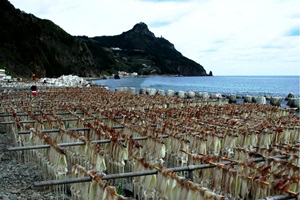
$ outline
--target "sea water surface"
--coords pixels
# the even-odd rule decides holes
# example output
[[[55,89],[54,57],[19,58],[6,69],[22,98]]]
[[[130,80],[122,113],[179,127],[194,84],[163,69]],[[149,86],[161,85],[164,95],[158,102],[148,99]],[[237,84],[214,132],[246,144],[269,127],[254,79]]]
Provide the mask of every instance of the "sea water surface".
[[[299,96],[299,84],[300,76],[216,76],[208,77],[210,76],[184,77],[160,76],[150,76],[148,77],[135,77],[116,79],[96,80],[94,83],[108,86],[110,90],[114,90],[119,87],[135,87],[138,93],[140,88],[151,88],[167,90],[170,89],[175,91],[188,91],[192,90],[197,92],[220,93],[224,95],[229,94],[243,95],[262,96],[264,95],[286,97],[289,93],[293,93],[295,97]]]

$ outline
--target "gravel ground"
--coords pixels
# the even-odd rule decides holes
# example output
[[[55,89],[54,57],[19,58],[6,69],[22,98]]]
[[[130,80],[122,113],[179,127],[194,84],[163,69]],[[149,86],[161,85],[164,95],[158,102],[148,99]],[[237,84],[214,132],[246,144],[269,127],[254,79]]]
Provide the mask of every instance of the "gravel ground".
[[[63,199],[68,200],[72,198],[69,195],[58,193],[48,188],[44,188],[34,187],[33,183],[36,181],[40,181],[42,180],[39,175],[40,169],[32,164],[25,164],[18,160],[18,153],[5,150],[12,145],[12,136],[8,134],[0,126],[0,200],[26,200],[33,199],[31,200],[56,199]]]

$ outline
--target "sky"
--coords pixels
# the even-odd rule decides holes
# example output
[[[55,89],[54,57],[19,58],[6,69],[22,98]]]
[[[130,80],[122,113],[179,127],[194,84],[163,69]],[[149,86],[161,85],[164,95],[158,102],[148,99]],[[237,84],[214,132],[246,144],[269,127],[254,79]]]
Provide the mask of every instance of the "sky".
[[[300,0],[170,0],[53,0],[9,0],[15,7],[27,13],[31,13],[37,17],[50,20],[73,36],[84,35],[90,37],[108,35],[118,35],[133,28],[135,24],[142,22],[146,23],[150,31],[154,33],[156,37],[163,37],[175,45],[175,48],[185,56],[195,61],[203,66],[207,72],[212,71],[214,75],[300,75]]]

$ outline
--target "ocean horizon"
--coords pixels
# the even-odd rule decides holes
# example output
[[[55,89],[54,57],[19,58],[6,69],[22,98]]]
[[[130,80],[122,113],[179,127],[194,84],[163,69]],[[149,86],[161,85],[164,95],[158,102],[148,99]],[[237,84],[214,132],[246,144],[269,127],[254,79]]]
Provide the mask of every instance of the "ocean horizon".
[[[172,76],[149,76],[145,77],[129,77],[118,79],[113,79],[95,80],[94,83],[100,85],[105,85],[111,90],[115,90],[119,87],[135,87],[138,93],[141,88],[154,88],[158,90],[164,90],[185,91],[205,92],[212,93],[220,93],[223,95],[234,94],[238,95],[265,96],[265,95],[272,96],[278,96],[284,98],[290,93],[294,93],[295,97],[299,97],[299,84],[300,76],[190,76],[186,77],[182,76],[178,77]]]

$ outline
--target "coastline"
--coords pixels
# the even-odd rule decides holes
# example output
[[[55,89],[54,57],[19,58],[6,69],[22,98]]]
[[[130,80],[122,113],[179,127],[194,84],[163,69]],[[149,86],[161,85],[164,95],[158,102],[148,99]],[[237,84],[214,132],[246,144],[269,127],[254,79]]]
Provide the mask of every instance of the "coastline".
[[[193,91],[197,94],[202,92],[207,92],[210,94],[221,94],[225,99],[232,94],[237,95],[237,99],[241,99],[248,95],[253,97],[260,96],[266,97],[266,100],[269,100],[273,97],[279,97],[285,100],[291,92],[293,97],[298,98],[299,96],[299,85],[297,89],[297,81],[299,82],[298,76],[286,76],[279,77],[269,76],[249,76],[250,78],[243,80],[245,76],[225,76],[203,77],[179,77],[157,76],[150,77],[144,77],[130,78],[130,77],[117,80],[112,79],[100,80],[96,80],[95,83],[107,87],[111,90],[114,91],[122,87],[135,88],[138,94],[142,88],[152,88],[158,90],[156,91],[162,90],[166,93],[168,89],[177,92],[182,91],[186,92]],[[293,78],[294,82],[284,82],[285,78],[289,79]],[[270,82],[271,79],[275,79],[271,82]],[[261,82],[261,84],[257,85],[256,84]]]
[[[5,92],[6,90],[13,89],[15,90],[20,89],[24,90],[28,89],[28,91],[33,84],[42,90],[45,90],[53,88],[60,88],[62,89],[69,86],[74,87],[87,87],[96,86],[105,87],[108,89],[115,91],[119,90],[119,88],[135,88],[136,94],[141,93],[141,90],[150,89],[154,89],[158,93],[164,95],[167,91],[173,89],[160,89],[161,85],[158,85],[158,87],[145,87],[141,86],[137,87],[133,86],[127,86],[125,85],[136,84],[133,82],[138,81],[143,83],[149,80],[157,80],[150,84],[164,80],[170,81],[191,80],[199,80],[197,79],[208,81],[214,79],[219,76],[206,78],[197,76],[198,77],[180,77],[167,75],[163,76],[157,75],[137,76],[131,77],[122,77],[122,79],[98,79],[101,77],[96,77],[92,78],[88,77],[78,77],[68,75],[70,76],[63,76],[57,79],[41,79],[40,81],[29,81],[7,82],[0,82],[0,91]],[[187,93],[192,91],[195,92],[195,97],[201,97],[201,93],[208,93],[208,96],[213,96],[217,95],[219,98],[228,99],[233,95],[235,96],[235,103],[243,103],[246,97],[250,96],[254,98],[259,97],[264,97],[267,105],[271,104],[270,102],[273,97],[280,97],[281,101],[280,106],[288,109],[291,104],[290,99],[299,99],[299,95],[291,93],[290,92],[280,96],[276,95],[271,95],[267,93],[253,94],[249,92],[241,92],[237,93],[229,92],[218,92],[214,91],[208,92],[203,91],[187,90],[180,90],[182,86],[184,89],[184,84],[178,88],[178,90],[172,90],[176,93],[181,92]],[[102,81],[116,83],[122,86],[120,86],[113,88],[106,84],[101,84]],[[259,80],[265,77],[271,78],[274,76],[262,76],[258,78]],[[258,76],[249,76],[253,79],[257,79]],[[225,76],[226,79],[229,79],[234,76]],[[278,78],[283,78],[287,76],[281,76]],[[291,77],[297,77],[296,75]],[[41,81],[45,80],[45,82]]]

